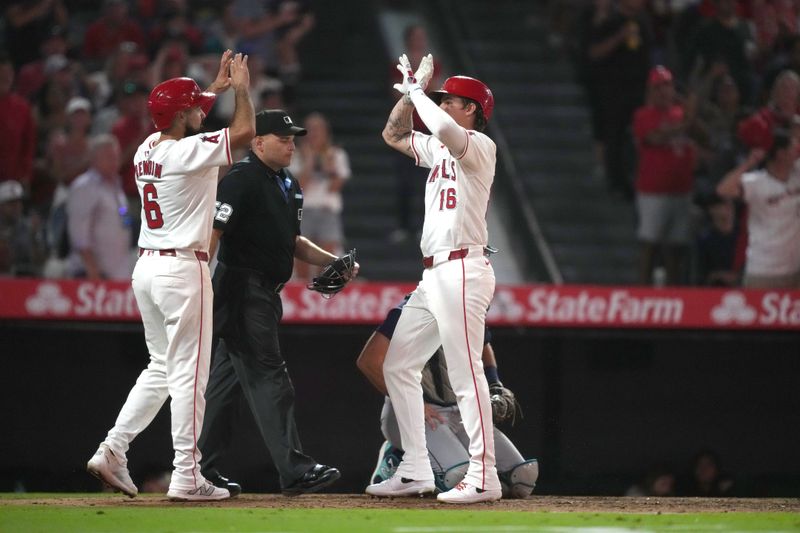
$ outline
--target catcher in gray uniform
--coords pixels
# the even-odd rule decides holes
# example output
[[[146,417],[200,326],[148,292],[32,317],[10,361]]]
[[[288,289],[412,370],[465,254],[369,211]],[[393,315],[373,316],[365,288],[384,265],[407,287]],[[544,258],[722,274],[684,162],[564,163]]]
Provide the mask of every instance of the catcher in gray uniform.
[[[454,393],[449,383],[445,359],[440,347],[427,363],[422,373],[422,384],[425,406],[426,437],[429,456],[438,490],[447,491],[461,481],[467,471],[470,457],[468,451],[469,440],[464,430]],[[532,494],[538,476],[538,463],[536,458],[526,460],[504,433],[494,427],[497,467],[503,490],[503,498],[524,498]],[[385,320],[370,337],[357,360],[357,367],[382,394],[387,395],[382,368],[389,343],[408,296],[398,306],[390,310]],[[484,341],[483,358],[484,369],[489,383],[495,424],[514,423],[521,413],[513,393],[502,385],[498,378],[496,361],[490,341],[490,331],[486,329]],[[391,400],[386,396],[381,415],[381,430],[386,440],[381,446],[376,467],[369,483],[378,483],[392,476],[402,458],[403,451],[400,447],[400,434]]]

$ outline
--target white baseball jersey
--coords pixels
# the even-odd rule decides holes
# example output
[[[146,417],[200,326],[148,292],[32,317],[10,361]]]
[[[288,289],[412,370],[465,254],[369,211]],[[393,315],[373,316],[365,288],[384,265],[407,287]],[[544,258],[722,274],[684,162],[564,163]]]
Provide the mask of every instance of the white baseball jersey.
[[[134,157],[135,178],[142,202],[142,225],[138,243],[141,248],[152,249],[185,249],[206,251],[210,240],[215,209],[216,190],[219,167],[232,164],[228,128],[214,132],[200,134],[177,140],[168,140],[157,143],[161,132],[150,135],[139,147]]]
[[[746,273],[751,275],[778,276],[791,274],[800,271],[800,166],[796,166],[786,183],[771,176],[765,169],[745,173],[742,179],[743,196],[748,206],[748,223],[749,241],[747,251]]]
[[[486,214],[495,170],[496,156],[496,144],[483,133],[471,130],[463,130],[468,139],[463,153],[456,157],[435,137],[413,131],[409,141],[415,157],[416,164],[431,169],[427,180],[425,198],[425,216],[421,242],[422,256],[431,256],[437,253],[475,245],[485,246],[488,241]]]

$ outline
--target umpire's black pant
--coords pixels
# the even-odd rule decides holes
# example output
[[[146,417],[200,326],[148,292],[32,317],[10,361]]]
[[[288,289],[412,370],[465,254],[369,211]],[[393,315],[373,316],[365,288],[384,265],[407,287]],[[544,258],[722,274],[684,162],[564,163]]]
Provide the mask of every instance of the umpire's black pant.
[[[213,279],[215,296],[214,315],[216,349],[213,355],[206,395],[206,408],[203,429],[198,443],[202,456],[201,465],[203,474],[209,477],[219,474],[217,464],[230,445],[234,422],[242,393],[247,402],[279,475],[282,488],[290,486],[318,463],[303,453],[295,422],[294,409],[294,391],[279,345],[277,327],[282,315],[281,299],[274,286],[250,271],[229,268],[219,263]]]

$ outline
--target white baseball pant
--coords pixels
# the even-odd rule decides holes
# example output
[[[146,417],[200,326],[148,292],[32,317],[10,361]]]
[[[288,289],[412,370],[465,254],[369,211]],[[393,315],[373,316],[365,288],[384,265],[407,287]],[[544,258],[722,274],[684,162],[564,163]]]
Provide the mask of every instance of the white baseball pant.
[[[426,445],[421,373],[425,363],[441,344],[446,358],[449,379],[456,395],[465,431],[469,439],[470,464],[464,480],[477,488],[485,490],[501,489],[496,469],[492,418],[488,386],[483,369],[482,356],[485,316],[495,288],[494,272],[488,259],[479,251],[462,258],[442,262],[424,270],[422,279],[405,306],[391,340],[383,367],[387,388],[395,410],[400,430],[404,456],[396,475],[417,480],[434,480]]]
[[[168,396],[172,399],[170,403],[173,446],[175,453],[171,489],[192,489],[203,485],[205,481],[200,472],[201,454],[196,444],[202,428],[205,405],[204,395],[209,374],[212,336],[212,291],[208,263],[195,256],[194,252],[178,250],[176,256],[161,255],[156,251],[145,251],[138,261],[132,275],[133,290],[143,321],[146,341],[150,355],[150,362],[138,378],[105,441],[114,452],[124,457],[132,440],[152,422]]]

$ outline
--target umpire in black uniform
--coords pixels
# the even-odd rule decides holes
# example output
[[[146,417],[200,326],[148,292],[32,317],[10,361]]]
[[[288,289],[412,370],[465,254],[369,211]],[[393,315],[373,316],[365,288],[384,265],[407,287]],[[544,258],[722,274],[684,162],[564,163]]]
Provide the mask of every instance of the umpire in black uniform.
[[[295,149],[294,137],[307,134],[305,129],[295,126],[287,113],[281,110],[266,110],[256,114],[256,135],[247,156],[233,166],[218,186],[217,206],[210,250],[212,256],[219,242],[219,261],[213,277],[214,301],[214,336],[217,346],[213,359],[206,394],[205,422],[198,444],[202,453],[201,470],[209,480],[238,494],[242,489],[221,475],[216,465],[230,444],[232,428],[240,397],[244,395],[279,474],[282,493],[289,496],[318,491],[341,477],[338,469],[319,464],[302,451],[294,416],[294,391],[279,345],[277,328],[282,315],[281,289],[292,273],[294,258],[316,265],[326,265],[337,258],[300,235],[303,198],[298,182],[286,171]]]

